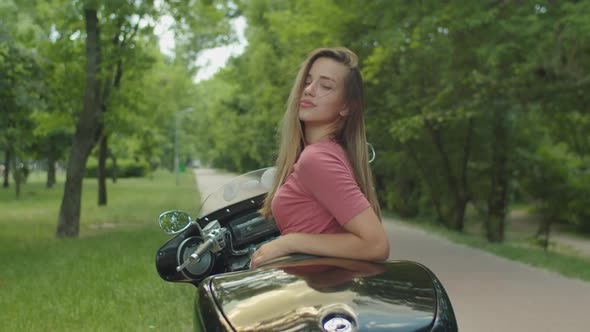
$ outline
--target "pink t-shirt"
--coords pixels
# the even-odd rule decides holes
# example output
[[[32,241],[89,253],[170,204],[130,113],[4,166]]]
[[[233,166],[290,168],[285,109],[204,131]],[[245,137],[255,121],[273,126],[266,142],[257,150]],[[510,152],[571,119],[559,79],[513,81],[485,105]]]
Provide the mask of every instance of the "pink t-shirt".
[[[288,177],[285,183],[278,189],[271,203],[272,212],[278,228],[283,235],[290,233],[341,233],[346,231],[341,227],[371,205],[361,191],[355,179],[345,151],[339,144],[332,140],[325,140],[305,147],[295,165],[293,171]]]

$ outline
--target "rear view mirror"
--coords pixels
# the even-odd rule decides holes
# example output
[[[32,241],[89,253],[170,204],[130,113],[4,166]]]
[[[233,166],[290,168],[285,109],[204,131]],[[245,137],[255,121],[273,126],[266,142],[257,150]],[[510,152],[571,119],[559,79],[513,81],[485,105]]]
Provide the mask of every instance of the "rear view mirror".
[[[164,232],[168,234],[175,234],[185,230],[192,222],[190,215],[187,212],[176,210],[172,211],[168,211],[163,213],[159,216],[159,223]]]

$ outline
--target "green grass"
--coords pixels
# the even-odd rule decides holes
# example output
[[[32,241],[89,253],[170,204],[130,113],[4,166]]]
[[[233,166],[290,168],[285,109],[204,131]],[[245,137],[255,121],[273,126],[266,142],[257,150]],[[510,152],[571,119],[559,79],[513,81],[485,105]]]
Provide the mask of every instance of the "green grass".
[[[590,281],[590,260],[575,253],[575,251],[566,246],[558,246],[552,245],[548,251],[545,251],[540,247],[532,242],[529,237],[523,234],[515,234],[511,233],[508,240],[503,243],[489,243],[486,239],[479,235],[469,234],[463,234],[452,231],[428,221],[420,220],[401,220],[402,222],[419,227],[429,232],[441,235],[454,242],[483,250],[499,256],[556,272],[569,277],[583,280]]]
[[[97,207],[96,180],[85,179],[79,239],[58,239],[54,237],[63,187],[63,180],[53,189],[45,189],[41,176],[33,176],[23,188],[21,199],[15,200],[14,189],[0,191],[0,288],[0,331],[148,331],[191,330],[192,316],[195,289],[193,285],[168,283],[160,279],[155,269],[154,258],[156,250],[170,237],[162,232],[157,225],[157,216],[166,209],[184,209],[194,214],[199,199],[192,173],[182,174],[181,186],[176,187],[174,175],[166,172],[157,172],[152,179],[120,179],[117,184],[108,183],[109,203],[107,207]]]

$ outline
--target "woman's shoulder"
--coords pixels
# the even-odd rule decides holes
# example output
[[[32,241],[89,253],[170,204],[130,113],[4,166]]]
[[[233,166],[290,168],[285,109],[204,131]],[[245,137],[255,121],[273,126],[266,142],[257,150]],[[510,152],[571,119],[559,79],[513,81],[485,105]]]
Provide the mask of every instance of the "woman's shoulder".
[[[333,140],[325,140],[317,143],[312,144],[305,147],[301,153],[300,158],[303,159],[310,159],[318,157],[325,157],[329,156],[341,158],[342,157],[346,157],[346,153],[344,149],[340,144]]]
[[[331,140],[327,140],[306,146],[303,150],[298,161],[301,167],[314,166],[325,166],[336,163],[341,164],[347,164],[347,158],[346,153],[343,147],[335,141]]]

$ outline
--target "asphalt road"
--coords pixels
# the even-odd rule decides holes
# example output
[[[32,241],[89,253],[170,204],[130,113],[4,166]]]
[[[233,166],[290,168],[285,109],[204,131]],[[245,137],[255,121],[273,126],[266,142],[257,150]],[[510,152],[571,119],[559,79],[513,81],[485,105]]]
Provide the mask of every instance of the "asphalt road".
[[[509,331],[585,332],[590,331],[590,323],[585,315],[590,314],[590,283],[564,277],[555,273],[526,265],[489,254],[483,251],[455,244],[445,239],[389,219],[384,220],[391,246],[390,259],[401,259],[419,262],[431,269],[442,282],[451,300],[458,322],[460,331],[488,332]],[[231,174],[221,174],[209,169],[198,169],[196,171],[198,188],[205,195],[233,177]]]

